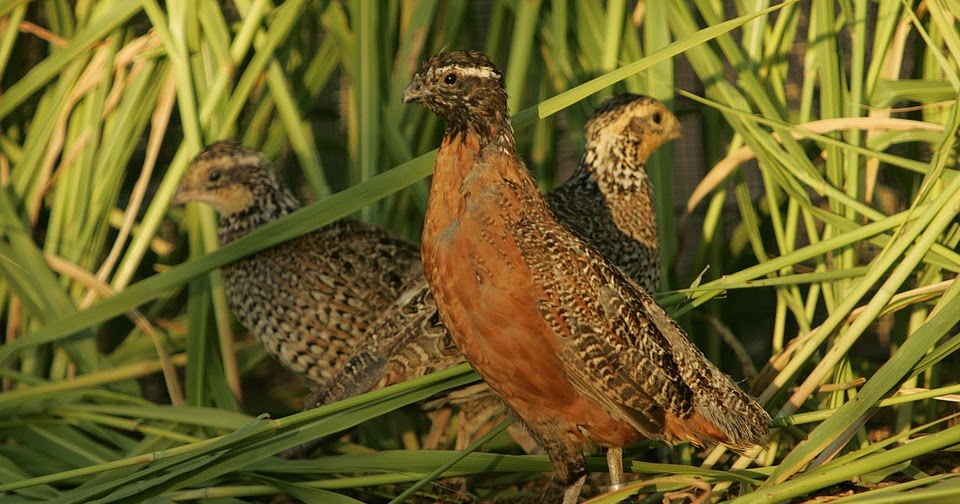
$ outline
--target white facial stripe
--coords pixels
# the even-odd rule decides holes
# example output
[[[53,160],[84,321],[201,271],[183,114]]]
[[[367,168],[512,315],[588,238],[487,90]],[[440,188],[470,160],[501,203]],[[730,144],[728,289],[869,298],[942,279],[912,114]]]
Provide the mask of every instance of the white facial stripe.
[[[242,157],[242,161],[247,164],[259,164],[263,159],[261,155],[254,153],[250,153],[249,155]]]
[[[237,157],[231,160],[231,164],[238,166],[256,166],[268,164],[263,156],[256,152],[244,150]]]
[[[498,73],[493,68],[487,67],[483,67],[479,68],[475,67],[464,67],[457,65],[449,65],[437,69],[436,73],[442,76],[448,72],[455,69],[458,70],[461,75],[470,76],[487,79],[490,78],[498,78]]]

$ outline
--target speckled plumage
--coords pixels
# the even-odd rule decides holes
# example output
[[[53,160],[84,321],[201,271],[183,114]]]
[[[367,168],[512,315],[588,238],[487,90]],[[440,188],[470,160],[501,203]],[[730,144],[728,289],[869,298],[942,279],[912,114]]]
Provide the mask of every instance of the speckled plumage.
[[[632,94],[620,94],[605,101],[596,109],[587,124],[585,152],[570,179],[546,196],[547,203],[559,222],[583,238],[648,292],[658,292],[660,285],[660,250],[652,184],[644,166],[650,155],[666,142],[680,137],[680,128],[676,117],[661,103],[653,98]]]
[[[502,76],[482,52],[453,52],[431,57],[404,92],[404,102],[419,102],[445,120],[448,128],[437,157],[421,247],[424,271],[442,321],[460,351],[491,388],[515,411],[550,457],[561,479],[570,485],[563,502],[576,502],[586,471],[582,450],[595,445],[608,446],[612,482],[621,483],[620,449],[645,437],[673,442],[718,442],[741,450],[764,442],[769,415],[689,342],[683,332],[643,289],[576,235],[558,223],[516,152]]]
[[[340,220],[300,237],[256,253],[220,268],[232,310],[244,327],[287,367],[315,382],[323,383],[339,370],[368,326],[389,306],[421,271],[418,249],[414,245],[380,228],[349,220]],[[212,144],[198,154],[177,191],[174,203],[199,201],[212,205],[220,214],[218,241],[223,245],[298,209],[301,205],[272,170],[262,154],[229,140]]]
[[[659,289],[659,242],[650,181],[644,165],[651,153],[680,134],[679,124],[675,116],[659,101],[642,95],[622,94],[608,99],[596,109],[586,125],[585,152],[570,178],[546,196],[547,201],[560,223],[578,234],[647,290],[653,292]],[[324,404],[464,362],[439,320],[436,305],[425,278],[421,277],[372,325],[341,373],[319,390],[309,405]],[[481,395],[477,399],[491,403],[487,410],[491,412],[497,405]],[[486,415],[460,421],[484,421]]]

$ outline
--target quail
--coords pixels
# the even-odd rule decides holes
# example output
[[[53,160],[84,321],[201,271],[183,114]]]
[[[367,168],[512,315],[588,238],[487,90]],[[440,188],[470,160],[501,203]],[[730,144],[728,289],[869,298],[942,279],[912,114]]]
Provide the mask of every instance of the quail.
[[[585,127],[585,151],[569,179],[547,195],[547,202],[560,222],[578,234],[650,293],[659,290],[660,253],[652,187],[644,165],[650,155],[663,144],[680,136],[678,119],[662,102],[643,95],[624,93],[607,99],[593,112]],[[371,326],[340,373],[319,389],[307,404],[314,407],[461,363],[463,359],[440,322],[426,278],[417,281]],[[484,385],[478,385],[427,403],[431,409],[443,409],[452,404],[462,405],[470,414],[461,414],[456,447],[463,448],[482,425],[504,413],[503,403]],[[514,435],[518,442],[524,442],[520,435]],[[437,439],[436,432],[427,439]]]
[[[587,472],[582,450],[594,446],[606,447],[612,488],[623,484],[622,448],[647,437],[668,442],[719,443],[743,451],[765,442],[769,414],[706,358],[649,294],[576,234],[559,224],[516,151],[503,76],[483,52],[456,51],[429,58],[403,92],[403,101],[420,103],[446,121],[446,130],[436,160],[420,249],[424,273],[435,299],[440,320],[460,352],[495,393],[511,408],[550,457],[558,477],[566,486],[564,504],[576,503]]]
[[[339,370],[368,326],[409,286],[412,279],[422,277],[418,249],[415,245],[379,227],[344,218],[300,237],[248,256],[221,268],[225,288],[232,310],[243,326],[265,346],[284,366],[316,383],[323,383]],[[270,166],[264,155],[232,140],[223,140],[207,146],[194,158],[172,201],[180,205],[196,200],[210,205],[219,212],[218,243],[223,245],[243,236],[262,225],[276,220],[300,208],[301,204]]]

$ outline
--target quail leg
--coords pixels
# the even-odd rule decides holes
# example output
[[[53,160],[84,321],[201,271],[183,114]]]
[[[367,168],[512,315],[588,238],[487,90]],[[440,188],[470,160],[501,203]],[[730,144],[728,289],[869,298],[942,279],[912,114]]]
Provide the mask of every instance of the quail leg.
[[[586,474],[584,473],[572,484],[565,489],[562,504],[578,504],[580,494],[586,478]]]
[[[622,458],[622,447],[612,447],[607,450],[606,456],[610,478],[610,482],[609,491],[615,491],[621,489],[624,485],[623,467]]]

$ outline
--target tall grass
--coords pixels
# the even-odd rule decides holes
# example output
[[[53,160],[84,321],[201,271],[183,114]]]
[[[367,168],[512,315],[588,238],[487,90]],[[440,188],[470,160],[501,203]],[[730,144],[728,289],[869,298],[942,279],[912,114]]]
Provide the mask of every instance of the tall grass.
[[[652,462],[637,450],[631,468],[640,478],[627,492],[710,491],[714,499],[772,503],[848,485],[859,492],[849,502],[957,498],[960,487],[925,461],[933,454],[960,444],[955,412],[957,350],[960,182],[956,168],[960,46],[955,2],[934,1],[739,2],[734,13],[715,1],[672,2],[406,1],[259,1],[75,2],[54,0],[36,3],[16,1],[0,5],[0,304],[5,332],[0,365],[0,497],[63,502],[222,499],[232,500],[284,493],[309,502],[355,502],[351,489],[372,488],[363,498],[390,498],[423,478],[493,472],[512,482],[545,472],[545,457],[384,449],[398,444],[379,432],[368,446],[343,445],[338,452],[309,461],[280,460],[273,455],[306,440],[337,432],[477,378],[464,366],[311,411],[273,419],[249,408],[242,381],[264,357],[233,325],[216,267],[352,214],[417,237],[442,124],[422,108],[401,106],[400,92],[423,58],[444,49],[483,48],[504,68],[521,151],[546,188],[558,180],[558,144],[582,145],[582,123],[602,98],[622,89],[651,94],[678,109],[688,134],[683,148],[704,152],[710,168],[689,200],[674,193],[673,177],[694,171],[663,152],[651,162],[667,272],[674,290],[660,296],[695,336],[719,361],[731,344],[749,371],[752,358],[765,364],[750,384],[776,418],[770,446],[752,458],[682,449]],[[314,204],[225,247],[215,247],[215,216],[207,208],[170,208],[170,199],[191,158],[206,143],[229,135],[288,163]],[[704,93],[679,85],[685,58]],[[603,460],[590,458],[591,469],[604,470]],[[494,450],[511,449],[496,437]]]

